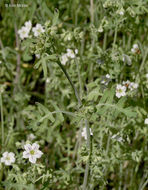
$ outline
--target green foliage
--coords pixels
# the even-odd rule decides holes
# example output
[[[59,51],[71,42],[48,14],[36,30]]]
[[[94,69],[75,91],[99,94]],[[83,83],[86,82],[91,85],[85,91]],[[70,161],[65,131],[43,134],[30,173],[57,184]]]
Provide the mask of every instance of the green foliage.
[[[10,167],[0,162],[0,190],[34,190],[38,189],[43,190],[99,190],[115,189],[134,190],[146,190],[148,186],[148,153],[147,149],[148,139],[148,126],[145,122],[148,110],[148,46],[148,0],[142,0],[84,0],[54,0],[50,1],[30,0],[5,1],[1,0],[0,5],[0,123],[1,158],[4,152],[14,152],[16,161]],[[43,153],[42,157],[34,164],[23,158],[24,145],[35,142],[40,145],[40,149]],[[36,36],[31,28],[28,38],[22,39],[18,31],[30,19],[33,28],[37,23],[41,24],[44,30],[40,35]],[[118,83],[126,88],[126,94],[118,97],[117,87]],[[130,86],[132,82],[139,87]],[[125,85],[122,81],[131,81]],[[134,43],[139,47],[134,50]],[[86,128],[86,138],[83,134]],[[31,139],[30,134],[36,136]],[[23,5],[28,7],[17,7]]]

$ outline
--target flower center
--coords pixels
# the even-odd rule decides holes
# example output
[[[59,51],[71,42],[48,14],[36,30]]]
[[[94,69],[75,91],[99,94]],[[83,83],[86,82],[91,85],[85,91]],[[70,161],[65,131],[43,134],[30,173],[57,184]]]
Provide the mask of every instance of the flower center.
[[[123,92],[122,89],[118,89],[118,92],[121,93]]]
[[[35,153],[34,149],[33,151],[32,149],[30,152],[31,155],[34,155]]]
[[[6,160],[10,160],[10,157],[6,157]]]
[[[41,29],[37,29],[37,32],[40,33],[41,33]]]

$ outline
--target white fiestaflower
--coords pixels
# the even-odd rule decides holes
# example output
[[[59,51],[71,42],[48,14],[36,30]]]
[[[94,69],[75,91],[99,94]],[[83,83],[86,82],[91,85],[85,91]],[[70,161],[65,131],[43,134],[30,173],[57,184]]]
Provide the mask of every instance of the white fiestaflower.
[[[81,134],[82,136],[82,138],[83,136],[86,141],[87,139],[87,132],[85,127],[84,127]],[[93,134],[91,130],[91,128],[89,128],[90,130],[90,135],[94,135]]]
[[[18,33],[20,37],[22,40],[29,37],[29,30],[27,29],[28,28],[23,26],[19,31],[18,29]]]
[[[126,87],[119,84],[117,84],[116,89],[116,96],[119,98],[126,95]]]
[[[45,32],[45,31],[42,26],[41,24],[36,24],[35,28],[34,26],[32,30],[33,32],[35,37],[38,37],[40,34]]]
[[[39,150],[39,145],[36,143],[31,144],[33,145],[29,144],[24,145],[25,152],[24,150],[23,154],[23,158],[28,158],[31,163],[35,164],[38,157],[39,159],[41,157],[43,153]]]
[[[22,40],[29,37],[29,33],[31,29],[32,25],[31,21],[26,21],[24,26],[22,26],[22,27],[19,31],[18,29],[18,33],[20,37]]]
[[[4,157],[1,158],[1,162],[8,166],[15,162],[15,154],[12,152],[5,152],[1,155]]]

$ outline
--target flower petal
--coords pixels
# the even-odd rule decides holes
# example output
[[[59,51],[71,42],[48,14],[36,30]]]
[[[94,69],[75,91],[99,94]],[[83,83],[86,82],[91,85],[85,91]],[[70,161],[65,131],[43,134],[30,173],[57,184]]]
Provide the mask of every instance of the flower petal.
[[[2,154],[4,158],[8,156],[8,152],[5,152]]]
[[[24,144],[24,149],[28,152],[30,152],[32,150],[32,146],[30,144],[26,144],[25,146]]]
[[[33,143],[32,145],[32,149],[37,151],[39,149],[39,145],[37,143]]]
[[[23,158],[29,158],[30,154],[29,155],[28,151],[24,151],[23,154]]]
[[[29,159],[29,161],[34,164],[36,163],[36,157],[35,156],[31,156],[30,154]]]
[[[43,154],[39,149],[37,152],[36,150],[36,156],[35,154],[36,158],[40,158]]]

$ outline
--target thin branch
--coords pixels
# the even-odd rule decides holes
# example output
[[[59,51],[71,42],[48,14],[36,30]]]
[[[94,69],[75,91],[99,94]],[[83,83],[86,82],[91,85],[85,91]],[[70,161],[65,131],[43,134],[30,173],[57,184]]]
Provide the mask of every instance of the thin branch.
[[[14,25],[15,35],[16,41],[17,55],[17,60],[16,71],[16,75],[14,81],[14,86],[15,84],[14,90],[14,94],[16,90],[20,81],[19,78],[20,80],[20,75],[21,61],[21,56],[19,52],[20,50],[20,46],[18,32],[17,25],[15,21]],[[11,0],[11,4],[14,4],[14,0]]]

